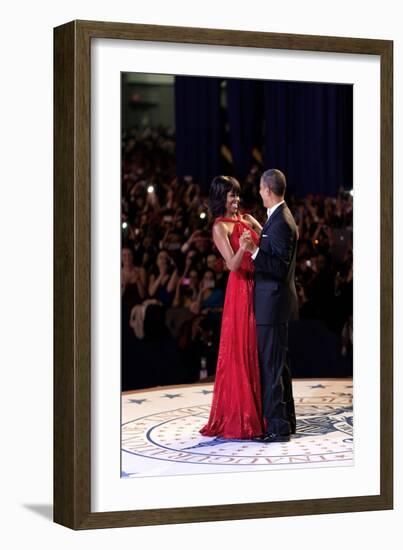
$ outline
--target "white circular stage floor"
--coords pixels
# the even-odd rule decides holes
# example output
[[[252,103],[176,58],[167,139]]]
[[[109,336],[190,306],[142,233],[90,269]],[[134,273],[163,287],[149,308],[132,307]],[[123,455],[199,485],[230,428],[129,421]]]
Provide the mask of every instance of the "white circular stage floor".
[[[125,392],[122,396],[122,430],[121,439],[122,447],[121,476],[127,478],[168,475],[181,475],[298,468],[353,466],[353,390],[352,379],[297,379],[292,382],[297,419],[297,432],[288,443],[265,444],[247,440],[230,440],[203,436],[198,432],[208,419],[214,384],[161,387],[133,392]]]

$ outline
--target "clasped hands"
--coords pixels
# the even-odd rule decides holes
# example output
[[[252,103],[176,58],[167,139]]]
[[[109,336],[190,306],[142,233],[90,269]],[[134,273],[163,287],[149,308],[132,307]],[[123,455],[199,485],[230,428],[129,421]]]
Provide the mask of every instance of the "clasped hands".
[[[257,248],[252,238],[251,232],[245,229],[241,235],[239,240],[240,246],[243,250],[250,251],[248,252],[253,253]]]

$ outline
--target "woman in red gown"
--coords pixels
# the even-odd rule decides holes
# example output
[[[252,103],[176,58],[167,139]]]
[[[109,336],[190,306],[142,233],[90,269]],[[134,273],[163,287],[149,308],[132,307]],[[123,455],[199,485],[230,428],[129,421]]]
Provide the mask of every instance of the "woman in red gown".
[[[215,219],[212,231],[214,242],[222,255],[230,271],[226,291],[222,320],[220,342],[212,405],[208,422],[200,431],[201,435],[232,439],[250,439],[264,433],[262,413],[260,377],[253,300],[253,263],[250,253],[243,246],[240,237],[244,231],[249,231],[254,241],[258,243],[261,226],[252,216],[239,214],[239,205],[240,185],[234,177],[218,176],[212,181],[209,198],[210,208]]]

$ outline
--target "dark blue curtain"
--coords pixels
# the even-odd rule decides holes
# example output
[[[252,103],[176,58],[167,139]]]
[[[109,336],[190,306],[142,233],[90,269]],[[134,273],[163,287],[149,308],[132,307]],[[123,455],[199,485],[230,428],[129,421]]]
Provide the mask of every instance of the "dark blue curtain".
[[[261,152],[262,144],[263,116],[263,82],[255,80],[228,79],[226,88],[227,98],[227,112],[228,120],[229,140],[234,166],[234,172],[237,177],[242,179],[246,176],[252,165],[256,160],[253,156],[254,151]]]
[[[251,156],[254,149],[263,149],[264,159],[261,169],[278,168],[285,173],[290,190],[301,196],[311,193],[321,193],[334,196],[340,186],[350,189],[353,185],[352,147],[353,143],[352,114],[353,87],[349,85],[227,79],[227,112],[220,108],[220,78],[177,76],[175,83],[176,129],[176,149],[177,171],[179,176],[192,175],[204,191],[208,190],[212,178],[222,172],[230,172],[242,181],[255,159]],[[228,144],[232,154],[233,165],[226,165],[221,153],[222,144]]]
[[[217,78],[185,76],[176,76],[175,81],[176,142],[176,154],[177,172],[178,176],[191,175],[204,191],[208,191],[209,186],[212,178],[220,173],[220,153],[222,130],[220,104],[220,89],[221,79]]]
[[[285,173],[290,190],[300,195],[311,193],[321,193],[334,196],[340,186],[352,189],[352,86],[348,85],[283,82],[264,82],[264,104],[265,138],[264,152],[265,168],[278,168]]]

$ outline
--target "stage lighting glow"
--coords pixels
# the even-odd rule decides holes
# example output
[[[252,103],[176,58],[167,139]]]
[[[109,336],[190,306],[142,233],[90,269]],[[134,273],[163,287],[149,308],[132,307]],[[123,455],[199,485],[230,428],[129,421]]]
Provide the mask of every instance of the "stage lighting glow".
[[[129,226],[128,225],[127,222],[123,222],[122,224],[122,228],[125,229]]]
[[[206,217],[206,213],[205,212],[201,212],[200,214],[200,218],[203,219],[207,218]]]
[[[154,192],[154,188],[151,184],[147,189],[148,193],[152,193]]]
[[[353,190],[352,188],[349,192],[352,197],[353,195]]]

